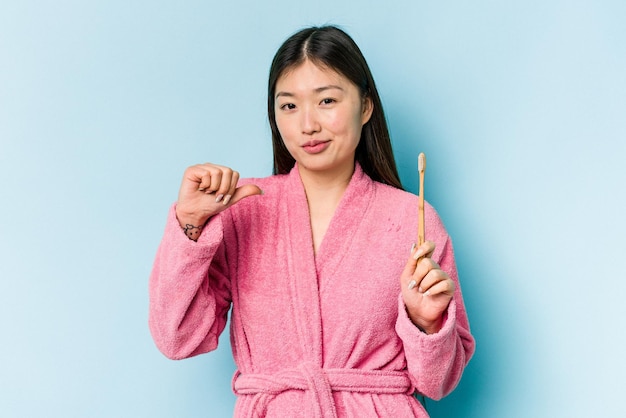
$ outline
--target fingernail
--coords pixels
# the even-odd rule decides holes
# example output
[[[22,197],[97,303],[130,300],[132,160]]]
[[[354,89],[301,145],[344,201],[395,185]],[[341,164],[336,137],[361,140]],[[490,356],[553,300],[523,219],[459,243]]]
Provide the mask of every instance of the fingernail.
[[[202,192],[205,191],[206,188],[201,187],[197,189],[199,190],[198,191]]]
[[[424,296],[430,296],[430,291],[426,291],[424,294]]]
[[[417,282],[415,280],[411,280],[408,285],[408,289],[411,290],[417,286]]]
[[[421,285],[418,289],[419,293],[423,293],[423,288],[422,290]]]
[[[412,243],[411,252],[410,250],[411,254],[412,254],[415,249],[416,245],[416,243]]]
[[[224,195],[223,194],[219,194],[216,198],[216,203],[219,203],[224,197]]]
[[[226,205],[228,204],[232,197],[231,195],[226,195],[223,201],[223,204]]]
[[[420,247],[413,255],[413,259],[417,260],[424,255],[423,251]]]

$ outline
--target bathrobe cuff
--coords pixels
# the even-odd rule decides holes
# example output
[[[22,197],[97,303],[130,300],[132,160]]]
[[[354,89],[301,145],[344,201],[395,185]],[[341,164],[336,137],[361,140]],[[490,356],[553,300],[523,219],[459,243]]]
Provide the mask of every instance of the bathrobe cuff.
[[[230,284],[227,277],[224,273],[221,246],[223,234],[223,221],[218,214],[204,228],[197,242],[189,239],[181,228],[176,217],[175,205],[172,205],[168,214],[164,236],[159,247],[150,280],[150,305],[149,324],[154,339],[161,352],[171,359],[182,359],[213,350],[217,347],[219,336],[225,327],[227,312],[230,306]]]
[[[214,255],[218,247],[223,240],[224,232],[223,220],[221,214],[213,216],[205,225],[197,241],[189,239],[181,227],[176,215],[176,202],[170,208],[166,225],[165,237],[168,237],[177,248],[184,249],[184,254],[195,257],[201,260],[211,259]]]
[[[442,328],[436,333],[430,335],[423,332],[413,324],[408,315],[401,296],[399,302],[399,313],[396,325],[396,331],[403,343],[408,373],[416,391],[432,399],[438,400],[447,394],[456,386],[461,375],[462,368],[465,362],[465,355],[462,347],[459,342],[456,320],[456,301],[452,299],[445,314]]]
[[[456,304],[454,299],[451,300],[447,309],[444,313],[444,321],[442,327],[437,333],[431,334],[427,334],[419,329],[411,320],[408,314],[401,294],[399,300],[398,318],[396,322],[396,332],[403,342],[405,347],[405,351],[409,355],[415,350],[419,352],[427,351],[429,353],[437,352],[442,349],[447,348],[449,344],[453,344],[456,340],[455,326],[456,324]]]

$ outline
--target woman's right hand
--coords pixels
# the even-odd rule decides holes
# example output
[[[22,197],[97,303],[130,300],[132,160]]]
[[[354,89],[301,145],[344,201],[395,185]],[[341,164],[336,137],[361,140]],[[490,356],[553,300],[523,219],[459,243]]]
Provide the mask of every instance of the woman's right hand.
[[[176,215],[181,226],[190,238],[197,239],[202,228],[209,218],[232,206],[245,197],[262,194],[261,189],[255,185],[245,185],[237,188],[239,173],[230,168],[209,163],[192,166],[186,169],[179,192],[176,208]],[[195,229],[195,233],[190,234],[188,231]]]

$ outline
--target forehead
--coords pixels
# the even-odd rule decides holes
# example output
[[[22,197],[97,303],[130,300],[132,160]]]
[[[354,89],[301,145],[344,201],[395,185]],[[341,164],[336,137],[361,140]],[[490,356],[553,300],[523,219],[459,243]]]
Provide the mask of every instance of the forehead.
[[[276,92],[285,89],[300,89],[305,90],[310,88],[315,89],[321,86],[330,84],[344,86],[353,84],[347,78],[328,66],[316,64],[309,60],[305,60],[304,62],[291,68],[285,70],[278,79],[276,85]]]

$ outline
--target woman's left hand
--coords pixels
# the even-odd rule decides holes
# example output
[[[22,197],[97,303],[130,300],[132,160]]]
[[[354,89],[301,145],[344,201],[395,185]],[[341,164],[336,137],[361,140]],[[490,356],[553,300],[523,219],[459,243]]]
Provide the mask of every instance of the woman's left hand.
[[[443,314],[447,308],[454,294],[455,285],[446,272],[440,269],[439,265],[430,258],[435,250],[435,243],[427,241],[419,247],[413,249],[400,279],[402,295],[409,317],[415,325],[428,334],[437,333],[443,325]]]

